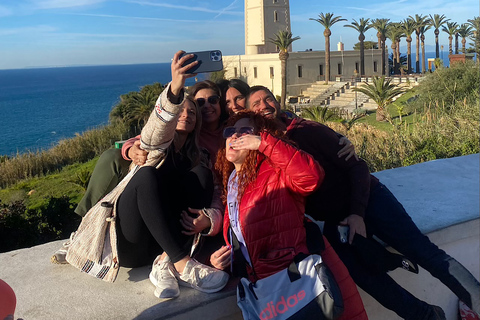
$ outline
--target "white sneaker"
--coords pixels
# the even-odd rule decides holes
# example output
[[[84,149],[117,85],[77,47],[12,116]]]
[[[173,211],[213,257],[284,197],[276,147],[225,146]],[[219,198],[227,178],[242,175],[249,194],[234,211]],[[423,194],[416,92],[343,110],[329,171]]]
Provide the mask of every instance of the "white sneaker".
[[[51,263],[56,264],[68,264],[66,257],[68,250],[71,244],[73,239],[74,233],[72,233],[70,237],[66,242],[62,244],[62,247],[55,252],[51,257]]]
[[[228,281],[229,276],[226,272],[204,265],[200,263],[194,259],[190,259],[186,264],[186,265],[181,275],[175,269],[174,271],[179,281],[180,285],[191,287],[199,291],[207,293],[213,293],[219,291],[224,288]]]
[[[152,270],[149,276],[149,278],[152,283],[156,288],[154,294],[157,298],[164,299],[172,299],[178,297],[180,293],[179,288],[178,282],[173,272],[174,267],[173,264],[168,256],[162,260],[160,254],[155,260],[152,266]]]

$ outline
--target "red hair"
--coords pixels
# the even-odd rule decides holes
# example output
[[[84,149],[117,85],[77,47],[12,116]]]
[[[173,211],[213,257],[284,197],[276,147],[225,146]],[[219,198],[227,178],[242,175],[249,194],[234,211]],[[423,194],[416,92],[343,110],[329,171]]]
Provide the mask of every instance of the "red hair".
[[[254,134],[258,135],[262,132],[266,132],[279,138],[284,138],[285,134],[281,131],[279,126],[275,120],[266,119],[263,116],[250,111],[243,110],[231,116],[227,121],[226,126],[232,126],[241,119],[248,118],[254,129]],[[239,172],[237,172],[238,180],[238,202],[239,202],[247,186],[255,181],[257,175],[258,167],[264,159],[258,150],[250,150],[247,155],[243,163]],[[224,143],[217,153],[217,160],[215,166],[216,171],[219,175],[223,190],[222,195],[222,199],[225,203],[228,190],[228,181],[230,176],[234,169],[233,163],[229,162],[226,157],[226,147]]]

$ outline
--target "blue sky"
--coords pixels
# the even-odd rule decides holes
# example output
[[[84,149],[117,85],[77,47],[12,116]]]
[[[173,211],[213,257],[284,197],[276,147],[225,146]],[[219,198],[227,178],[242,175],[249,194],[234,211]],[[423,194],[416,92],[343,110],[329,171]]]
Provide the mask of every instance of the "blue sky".
[[[186,51],[220,49],[226,55],[244,53],[244,2],[240,0],[91,0],[1,0],[0,5],[0,69],[49,66],[123,64],[168,62],[177,50],[182,49]],[[388,18],[392,21],[399,21],[414,14],[443,14],[459,24],[479,15],[479,0],[473,0],[372,0],[368,1],[346,0],[340,1],[290,0],[292,33],[302,38],[293,44],[293,51],[302,51],[306,49],[324,50],[323,27],[308,18],[317,18],[319,13],[331,12],[349,20],[333,25],[330,50],[336,50],[336,43],[341,40],[345,43],[345,49],[350,50],[357,41],[358,35],[352,28],[343,28],[344,24],[360,18]],[[433,31],[428,31],[426,39],[426,51],[434,51],[434,40]],[[448,51],[448,36],[442,31],[440,41]],[[366,40],[376,40],[375,31],[370,29],[366,34]],[[402,51],[406,52],[404,39]]]

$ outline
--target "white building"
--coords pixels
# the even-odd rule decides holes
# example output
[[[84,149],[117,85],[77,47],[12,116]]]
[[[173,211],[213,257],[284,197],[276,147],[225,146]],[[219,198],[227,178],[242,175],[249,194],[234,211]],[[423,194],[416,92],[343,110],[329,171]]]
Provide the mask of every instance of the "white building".
[[[239,78],[244,80],[250,85],[263,85],[269,87],[275,95],[281,95],[281,65],[278,55],[278,50],[275,45],[268,41],[280,30],[291,31],[289,4],[289,0],[245,0],[245,55],[223,56],[226,79]],[[325,81],[325,62],[324,51],[304,51],[302,52],[291,52],[287,61],[287,96],[299,95],[315,81]],[[351,79],[356,71],[360,71],[360,51],[330,51],[330,81]],[[365,50],[365,72],[367,76],[381,75],[381,50]],[[323,39],[323,32],[319,27],[319,39]]]

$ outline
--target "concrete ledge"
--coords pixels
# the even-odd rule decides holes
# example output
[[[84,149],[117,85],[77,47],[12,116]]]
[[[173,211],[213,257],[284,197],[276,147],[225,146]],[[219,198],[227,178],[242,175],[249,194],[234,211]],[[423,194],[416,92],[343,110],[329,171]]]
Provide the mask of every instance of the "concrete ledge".
[[[236,304],[235,281],[231,281],[225,289],[216,294],[204,294],[189,288],[181,287],[181,295],[178,299],[161,303],[153,295],[154,288],[148,278],[150,267],[131,269],[121,268],[116,282],[112,284],[101,281],[82,273],[68,265],[52,265],[49,260],[52,253],[60,247],[63,241],[57,241],[30,248],[0,254],[0,277],[12,286],[17,296],[16,318],[31,319],[69,319],[73,318],[94,319],[242,319]],[[479,154],[456,158],[433,161],[408,167],[383,171],[375,174],[399,199],[417,224],[434,242],[462,263],[478,278],[479,274],[480,231],[479,214]],[[447,314],[447,319],[456,319],[457,300],[446,287],[423,270],[416,276],[400,269],[391,273],[392,277],[422,300],[442,306]],[[370,320],[398,319],[393,313],[385,309],[363,292],[362,295]]]

